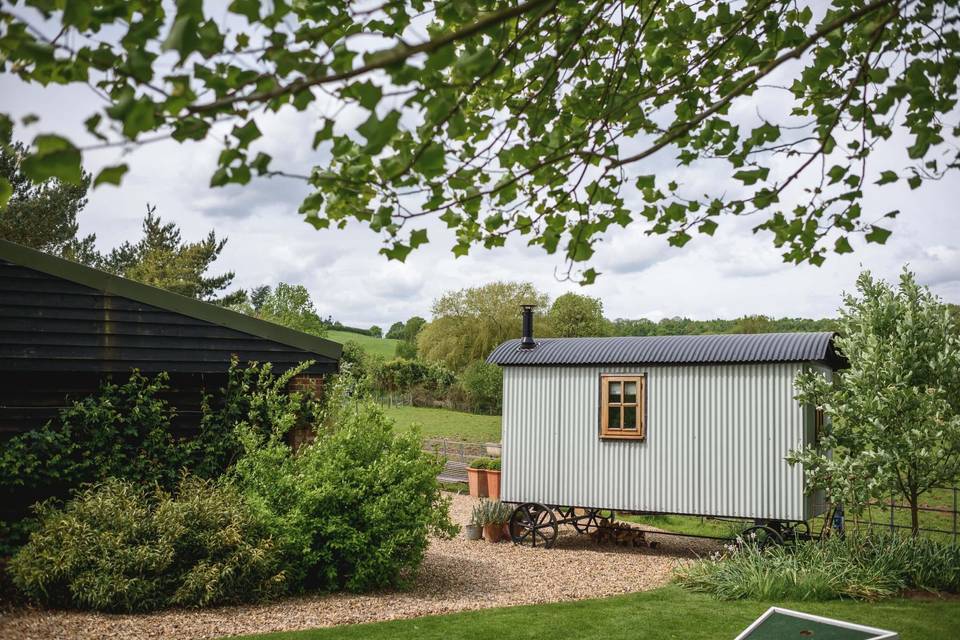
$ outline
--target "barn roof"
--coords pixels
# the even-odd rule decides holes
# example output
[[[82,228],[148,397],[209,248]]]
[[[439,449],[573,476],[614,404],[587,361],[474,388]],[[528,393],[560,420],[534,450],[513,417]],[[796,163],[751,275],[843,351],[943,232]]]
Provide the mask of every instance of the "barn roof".
[[[336,361],[341,358],[342,344],[262,320],[210,303],[201,301],[131,280],[0,239],[0,261],[5,261],[100,291],[188,317],[224,327]]]
[[[504,366],[597,365],[721,364],[728,363],[819,362],[837,369],[845,363],[833,346],[834,332],[800,333],[733,334],[666,336],[562,338],[540,338],[533,349],[520,349],[520,340],[510,340],[500,345],[487,357],[487,362]]]

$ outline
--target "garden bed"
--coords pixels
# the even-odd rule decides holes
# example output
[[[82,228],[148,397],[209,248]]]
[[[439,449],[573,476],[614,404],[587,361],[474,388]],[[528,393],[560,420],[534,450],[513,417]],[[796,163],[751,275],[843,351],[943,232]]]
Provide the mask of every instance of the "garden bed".
[[[550,550],[522,548],[506,543],[492,545],[482,541],[468,542],[462,533],[452,541],[433,540],[421,569],[409,590],[359,595],[343,593],[292,598],[269,604],[192,610],[177,610],[141,615],[115,615],[20,608],[0,615],[0,638],[37,639],[53,637],[71,639],[111,637],[115,640],[139,638],[206,638],[406,618],[482,608],[574,600],[648,590],[667,583],[675,566],[696,554],[710,551],[711,543],[693,539],[661,536],[661,547],[656,550],[594,545],[587,536],[577,536],[570,527],[564,527],[556,547]],[[452,517],[460,524],[467,524],[474,500],[466,496],[453,496]]]

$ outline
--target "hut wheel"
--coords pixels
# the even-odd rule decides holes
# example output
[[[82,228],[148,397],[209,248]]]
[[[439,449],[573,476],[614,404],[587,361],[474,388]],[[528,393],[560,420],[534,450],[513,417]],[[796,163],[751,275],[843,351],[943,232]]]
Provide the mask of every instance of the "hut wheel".
[[[577,533],[582,534],[589,533],[596,530],[599,526],[601,520],[606,519],[609,523],[614,521],[615,515],[612,510],[592,509],[587,509],[586,513],[575,519],[572,523]]]
[[[524,503],[515,508],[510,518],[509,527],[512,541],[516,544],[537,547],[551,548],[555,543],[558,535],[558,526],[556,517],[552,509],[538,503]]]
[[[778,546],[783,544],[783,538],[781,534],[772,527],[764,525],[758,525],[747,528],[739,535],[746,543],[755,545],[761,549],[773,546]]]

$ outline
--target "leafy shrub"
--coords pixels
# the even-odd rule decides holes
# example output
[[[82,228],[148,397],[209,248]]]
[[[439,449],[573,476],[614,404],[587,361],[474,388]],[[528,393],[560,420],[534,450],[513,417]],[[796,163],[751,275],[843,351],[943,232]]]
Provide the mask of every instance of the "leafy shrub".
[[[148,486],[175,487],[184,468],[201,477],[218,477],[243,450],[234,427],[241,423],[262,434],[319,421],[320,405],[309,393],[285,391],[290,379],[310,364],[306,363],[277,376],[269,364],[241,366],[235,358],[231,363],[226,385],[215,394],[204,394],[199,434],[190,440],[177,436],[172,424],[177,412],[163,397],[170,389],[167,374],[161,373],[151,378],[134,371],[125,383],[104,382],[96,394],[77,400],[44,426],[19,435],[6,442],[0,454],[0,499],[12,502],[19,494],[66,497],[72,489],[112,477],[122,478]],[[0,531],[4,531],[0,553],[11,553],[27,539],[22,530],[30,525],[17,520],[0,523]],[[22,504],[23,516],[27,516],[26,504]]]
[[[415,387],[433,391],[443,391],[455,383],[455,375],[443,366],[426,362],[401,358],[396,358],[380,365],[375,373],[375,384],[379,390],[390,393],[405,392]]]
[[[58,418],[37,429],[20,434],[7,442],[0,457],[0,486],[7,488],[29,488],[72,487],[114,476],[151,484],[156,483],[166,486],[175,485],[187,453],[173,437],[169,426],[177,411],[160,395],[169,390],[168,376],[162,373],[151,379],[135,371],[123,385],[105,381],[97,394],[76,401],[61,412]]]
[[[148,491],[129,481],[111,479],[82,491],[61,510],[48,502],[38,506],[39,528],[11,560],[9,571],[17,587],[33,599],[47,605],[111,611],[145,611],[171,606],[203,606],[260,599],[282,593],[287,587],[286,575],[280,570],[280,557],[267,532],[237,491],[227,484],[187,477],[181,481],[175,496],[160,489]]]
[[[871,600],[892,596],[904,589],[960,592],[960,547],[941,543],[926,538],[883,535],[848,535],[846,539],[835,538],[789,546],[778,546],[762,550],[752,544],[729,545],[727,554],[701,560],[678,570],[678,582],[692,590],[710,593],[722,599],[805,600],[825,600],[846,597]]]
[[[331,430],[293,454],[280,438],[272,437],[265,442],[247,433],[247,453],[238,461],[233,472],[237,482],[265,522],[284,555],[285,570],[292,583],[320,589],[360,591],[402,584],[421,561],[428,543],[428,534],[453,536],[458,528],[449,520],[449,499],[442,497],[436,477],[443,465],[435,456],[422,452],[418,434],[394,435],[389,421],[377,404],[365,399],[349,398],[344,383],[337,382],[328,391],[327,421]]]
[[[481,361],[474,361],[466,367],[460,378],[460,383],[466,392],[470,402],[476,411],[483,413],[499,413],[502,408],[502,371],[499,366]]]
[[[243,453],[243,446],[238,435],[237,425],[244,425],[265,437],[274,432],[284,433],[297,426],[304,424],[318,425],[321,420],[322,405],[311,393],[302,391],[293,392],[286,390],[291,379],[309,367],[312,362],[305,362],[279,375],[274,374],[271,363],[251,363],[242,367],[235,357],[231,362],[226,384],[215,395],[205,394],[201,408],[202,414],[199,434],[188,443],[188,462],[191,473],[204,477],[218,477]]]

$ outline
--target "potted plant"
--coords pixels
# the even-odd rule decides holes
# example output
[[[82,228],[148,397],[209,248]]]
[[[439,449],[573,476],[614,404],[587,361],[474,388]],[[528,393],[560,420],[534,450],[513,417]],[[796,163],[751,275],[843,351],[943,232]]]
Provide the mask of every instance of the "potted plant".
[[[495,500],[499,500],[500,496],[501,476],[501,460],[498,458],[488,460],[486,471],[486,478],[487,494],[490,499]]]
[[[482,532],[483,528],[482,521],[483,517],[482,512],[482,508],[483,503],[482,502],[473,507],[471,522],[465,528],[466,540],[480,540],[482,537]]]
[[[476,515],[476,519],[483,524],[483,534],[485,539],[490,543],[498,542],[502,539],[503,535],[504,526],[509,520],[512,510],[510,506],[503,503],[498,500],[482,500],[477,509]]]
[[[488,469],[491,458],[481,457],[470,462],[467,470],[468,478],[469,492],[472,497],[488,497],[487,476],[486,469]]]

